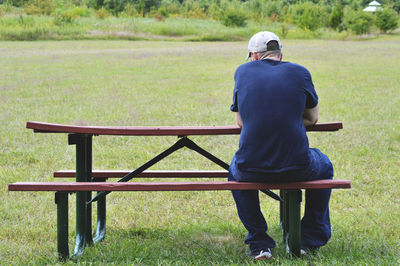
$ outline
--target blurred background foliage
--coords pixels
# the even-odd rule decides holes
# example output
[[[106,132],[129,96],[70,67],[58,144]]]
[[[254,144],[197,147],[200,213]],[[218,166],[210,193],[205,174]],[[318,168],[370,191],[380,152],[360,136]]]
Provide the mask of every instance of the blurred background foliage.
[[[98,19],[115,18],[153,18],[160,23],[169,18],[179,18],[203,20],[217,22],[227,27],[234,28],[246,27],[250,23],[269,24],[278,22],[281,36],[285,37],[292,27],[296,27],[306,32],[333,31],[338,33],[346,32],[338,36],[361,35],[376,32],[386,33],[396,30],[399,24],[400,0],[381,0],[382,10],[372,13],[361,11],[369,4],[369,0],[284,0],[280,1],[270,0],[251,0],[245,1],[233,0],[105,0],[0,0],[0,28],[6,24],[11,25],[11,21],[22,24],[26,21],[23,16],[44,16],[51,17],[53,21],[46,23],[58,26],[74,23],[78,18],[94,18]],[[321,34],[315,34],[310,36],[317,37]],[[14,16],[20,19],[9,19]],[[5,22],[8,16],[9,21]]]

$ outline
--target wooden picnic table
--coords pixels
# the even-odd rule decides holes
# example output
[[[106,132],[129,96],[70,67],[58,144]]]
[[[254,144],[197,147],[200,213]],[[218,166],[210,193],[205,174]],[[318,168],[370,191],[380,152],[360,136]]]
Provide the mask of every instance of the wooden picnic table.
[[[284,234],[289,250],[296,255],[300,255],[300,213],[301,189],[336,188],[350,188],[350,182],[345,180],[339,180],[316,182],[301,182],[285,184],[242,183],[229,181],[204,182],[138,183],[105,183],[107,177],[123,177],[122,181],[127,181],[134,177],[207,177],[226,177],[228,165],[190,140],[187,136],[196,135],[235,135],[240,134],[240,128],[236,126],[171,126],[167,127],[119,126],[85,126],[67,125],[38,122],[27,122],[26,127],[37,133],[68,133],[68,145],[76,145],[76,169],[56,172],[55,177],[75,177],[76,182],[63,183],[49,182],[41,183],[37,182],[9,184],[9,190],[22,191],[56,191],[56,200],[58,211],[58,252],[62,258],[69,257],[68,242],[68,192],[76,192],[76,239],[74,251],[75,256],[83,253],[86,244],[90,245],[103,239],[105,235],[105,229],[106,197],[98,197],[97,208],[98,213],[96,237],[92,237],[92,211],[91,204],[86,204],[92,200],[92,191],[98,191],[104,195],[106,191],[128,191],[215,190],[255,189],[263,191],[268,194],[269,189],[281,189],[281,221]],[[179,140],[171,147],[132,172],[117,170],[93,171],[92,166],[92,137],[100,135],[137,136],[178,136]],[[182,147],[187,147],[199,153],[225,169],[224,171],[145,171],[151,166]],[[341,121],[331,123],[323,123],[306,127],[307,131],[336,131],[343,128]]]

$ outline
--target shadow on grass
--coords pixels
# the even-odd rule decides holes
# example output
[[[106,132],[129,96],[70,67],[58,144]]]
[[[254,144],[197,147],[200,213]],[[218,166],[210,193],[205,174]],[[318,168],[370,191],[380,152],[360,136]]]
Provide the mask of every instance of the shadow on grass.
[[[131,262],[142,263],[147,265],[152,264],[186,263],[193,264],[213,264],[218,263],[227,264],[247,260],[246,249],[242,241],[242,233],[229,230],[222,230],[219,228],[205,228],[201,226],[192,226],[172,229],[146,228],[118,229],[111,229],[103,243],[87,250],[83,260],[94,262]]]
[[[210,224],[198,225],[188,225],[178,228],[171,227],[166,229],[144,227],[140,228],[119,229],[113,228],[108,229],[106,238],[103,242],[86,248],[83,256],[66,262],[66,264],[87,264],[104,265],[108,264],[127,265],[238,265],[261,264],[288,265],[323,265],[327,264],[352,265],[358,265],[366,263],[374,265],[391,265],[399,258],[395,247],[383,239],[373,240],[352,238],[352,232],[342,228],[341,232],[336,232],[333,239],[317,253],[298,258],[293,257],[287,254],[279,226],[273,226],[269,231],[276,241],[278,246],[273,250],[274,258],[266,261],[256,262],[249,257],[247,247],[243,242],[245,235],[245,231],[228,223],[225,224],[216,224],[214,228]],[[50,258],[42,256],[35,262],[41,264],[50,264],[57,263],[55,257]]]

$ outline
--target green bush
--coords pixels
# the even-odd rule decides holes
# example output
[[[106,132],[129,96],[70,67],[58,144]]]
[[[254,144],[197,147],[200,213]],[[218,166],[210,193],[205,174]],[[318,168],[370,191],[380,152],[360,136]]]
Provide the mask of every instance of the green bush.
[[[214,1],[209,7],[207,11],[207,13],[208,17],[214,20],[220,20],[221,16],[222,18],[223,11],[221,7],[217,4]]]
[[[2,17],[5,13],[4,8],[3,10],[3,6],[0,6],[0,17]]]
[[[230,27],[243,27],[247,25],[246,18],[247,20],[246,14],[242,11],[239,9],[230,8],[226,10],[225,10],[222,15],[221,20],[224,25]]]
[[[196,2],[194,2],[189,10],[186,15],[189,18],[206,19],[207,17],[206,12],[205,14],[204,8],[203,8]]]
[[[91,10],[85,6],[74,6],[71,10],[71,12],[74,18],[83,17],[90,17],[92,14]]]
[[[327,12],[325,7],[315,4],[311,2],[305,2],[300,4],[296,4],[290,7],[288,16],[284,19],[289,23],[293,22],[303,29],[307,30],[314,31],[324,25],[327,17]]]
[[[286,10],[284,7],[285,3],[283,1],[271,0],[273,1],[259,0],[251,0],[245,2],[244,6],[246,13],[250,19],[259,22],[264,22],[267,17],[272,21],[281,21]]]
[[[266,6],[266,10],[265,11],[267,16],[270,17],[276,17],[280,18],[282,14],[283,9],[282,8],[282,2],[280,1],[268,1]]]
[[[139,16],[139,12],[136,9],[133,4],[129,3],[127,5],[126,3],[124,10],[118,15],[121,17],[137,17]]]
[[[337,1],[337,2],[334,8],[333,8],[329,18],[329,26],[335,29],[336,29],[339,27],[343,20],[344,14],[343,8],[340,1]]]
[[[4,14],[7,13],[11,13],[14,8],[14,6],[8,1],[4,1],[6,2],[1,3],[0,7],[0,8]],[[0,0],[0,2],[2,1]]]
[[[97,18],[102,19],[104,19],[110,16],[110,13],[103,7],[102,7],[96,11],[96,14]]]
[[[244,3],[244,8],[247,15],[248,13],[248,17],[256,21],[263,21],[267,15],[265,11],[266,4],[265,3],[263,0],[249,0]]]
[[[26,4],[24,9],[27,15],[50,15],[54,12],[55,8],[55,1],[53,0],[29,0]]]
[[[0,0],[0,4],[6,5],[9,6],[19,7],[23,7],[26,2],[26,0]]]
[[[166,7],[165,6],[161,6],[158,10],[158,14],[164,17],[168,17],[169,15],[169,13]]]
[[[368,4],[368,3],[372,1],[368,0],[343,0],[343,3],[351,9],[354,10],[359,10],[365,8]],[[380,2],[382,3],[382,1],[377,1]]]
[[[376,24],[379,29],[383,32],[386,32],[394,30],[398,27],[398,17],[395,11],[391,9],[387,8],[384,9],[384,10],[376,12]]]
[[[400,1],[398,0],[396,1],[392,4],[392,6],[393,10],[398,13],[400,13]]]
[[[144,16],[145,14],[150,12],[151,8],[153,8],[158,9],[160,2],[159,0],[132,0],[132,2],[137,10],[141,16]]]
[[[104,7],[111,13],[116,16],[124,10],[125,5],[126,1],[124,0],[104,0]]]
[[[104,6],[104,0],[87,0],[87,2],[86,2],[88,6],[88,7],[93,8],[97,10]]]
[[[181,4],[176,0],[163,0],[158,10],[158,13],[163,16],[166,17],[172,16],[175,17],[179,16],[181,13]]]
[[[74,6],[70,8],[62,9],[60,8],[55,11],[54,20],[54,24],[56,25],[60,25],[68,23],[72,23],[76,18],[83,17],[87,17],[91,16],[91,12],[87,7],[83,6]]]
[[[68,10],[56,10],[54,18],[54,24],[57,25],[61,25],[67,23],[71,23],[73,22],[75,18],[71,10],[70,9]]]
[[[182,3],[182,11],[185,17],[190,18],[194,18],[205,19],[207,16],[205,10],[205,8],[200,5],[198,1],[188,0],[187,0]]]
[[[369,33],[371,28],[374,24],[374,16],[371,14],[367,12],[361,11],[348,10],[344,16],[343,25],[345,29],[349,29],[350,30],[358,35]]]

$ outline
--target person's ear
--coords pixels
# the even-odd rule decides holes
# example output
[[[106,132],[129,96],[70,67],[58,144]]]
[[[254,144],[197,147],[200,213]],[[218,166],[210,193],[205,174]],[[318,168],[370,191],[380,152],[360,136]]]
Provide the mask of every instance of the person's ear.
[[[252,52],[253,60],[259,60],[259,56],[258,55],[256,52]]]

